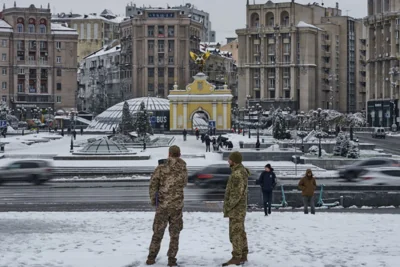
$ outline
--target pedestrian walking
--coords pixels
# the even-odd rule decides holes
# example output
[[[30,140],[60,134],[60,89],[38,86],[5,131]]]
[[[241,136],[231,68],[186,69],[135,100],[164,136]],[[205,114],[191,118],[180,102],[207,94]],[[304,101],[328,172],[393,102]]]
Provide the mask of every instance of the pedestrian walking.
[[[187,133],[186,129],[184,129],[183,132],[183,137],[184,141],[186,141]]]
[[[75,141],[76,139],[76,137],[77,133],[75,129],[73,131],[73,137]]]
[[[266,164],[268,165],[265,165],[265,171],[262,172],[259,178],[258,183],[261,187],[262,192],[263,196],[263,200],[265,216],[269,216],[267,215],[272,213],[271,212],[272,200],[273,190],[276,185],[276,176],[273,169],[270,164]]]
[[[160,250],[161,243],[166,228],[169,223],[170,242],[169,249],[167,254],[168,258],[168,266],[178,266],[176,256],[178,252],[179,244],[179,237],[180,233],[183,228],[183,218],[182,211],[184,204],[184,188],[187,184],[188,178],[186,162],[180,158],[181,155],[179,147],[174,145],[169,148],[169,156],[166,162],[158,166],[155,170],[150,180],[149,192],[150,196],[151,204],[156,207],[156,211],[153,226],[153,234],[146,263],[148,265],[154,265],[157,256]]]
[[[198,128],[196,128],[195,131],[196,139],[199,140],[199,136],[200,134]]]
[[[206,152],[211,152],[210,146],[211,144],[211,140],[209,135],[206,135],[204,139],[206,144]]]
[[[80,129],[81,137],[83,134],[83,127],[81,127]]]
[[[213,151],[216,152],[218,149],[217,142],[215,137],[212,138]]]
[[[311,214],[315,214],[315,203],[314,196],[315,190],[317,186],[316,184],[316,180],[312,173],[311,169],[307,169],[306,172],[305,176],[300,180],[298,186],[300,190],[302,190],[303,201],[304,207],[304,214],[308,214],[308,206],[312,207],[311,208]]]
[[[231,152],[228,162],[231,168],[231,174],[228,180],[225,193],[223,210],[225,218],[229,218],[229,238],[233,248],[232,254],[232,258],[228,261],[222,264],[222,266],[237,265],[243,264],[247,262],[248,248],[247,235],[245,231],[245,220],[247,209],[248,182],[248,178],[250,174],[249,170],[242,165],[242,155],[238,152]]]

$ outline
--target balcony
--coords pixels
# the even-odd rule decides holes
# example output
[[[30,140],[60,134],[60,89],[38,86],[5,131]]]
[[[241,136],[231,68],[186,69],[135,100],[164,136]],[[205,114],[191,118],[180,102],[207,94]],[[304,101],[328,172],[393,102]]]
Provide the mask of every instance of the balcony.
[[[41,66],[45,66],[49,65],[48,60],[47,62],[47,58],[45,59],[40,59],[39,62],[40,67]]]
[[[48,48],[46,47],[40,47],[40,51],[43,52],[47,52],[48,50]]]
[[[46,73],[42,73],[40,77],[42,78],[40,79],[47,79],[48,78],[48,74]]]
[[[17,51],[25,51],[25,46],[17,46]]]
[[[29,87],[29,93],[37,93],[37,88],[35,87]]]
[[[29,75],[29,79],[36,79],[37,78],[37,74],[35,73],[30,73]]]
[[[29,46],[29,50],[32,51],[36,51],[36,46]]]

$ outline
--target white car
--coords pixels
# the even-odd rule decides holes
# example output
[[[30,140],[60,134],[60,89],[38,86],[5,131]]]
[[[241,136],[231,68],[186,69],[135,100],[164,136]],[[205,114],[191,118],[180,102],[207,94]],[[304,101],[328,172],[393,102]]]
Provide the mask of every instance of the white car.
[[[359,176],[360,182],[357,184],[362,185],[387,185],[400,186],[400,168],[398,167],[383,167],[381,168],[369,169],[362,173],[360,177]]]

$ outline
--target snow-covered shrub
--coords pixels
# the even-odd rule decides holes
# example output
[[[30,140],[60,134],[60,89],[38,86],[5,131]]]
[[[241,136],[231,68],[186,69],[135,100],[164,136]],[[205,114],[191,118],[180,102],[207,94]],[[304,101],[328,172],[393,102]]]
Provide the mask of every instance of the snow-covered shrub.
[[[349,145],[350,146],[347,154],[348,159],[349,158],[351,158],[356,159],[360,157],[360,155],[359,144],[357,142],[351,141],[350,140]]]
[[[273,126],[273,137],[276,139],[282,140],[288,137],[286,132],[287,128],[286,121],[281,109],[279,107],[274,113],[273,119],[274,117]]]
[[[308,153],[312,155],[318,155],[319,150],[318,146],[314,145],[312,146],[308,149]]]
[[[341,131],[338,135],[336,139],[336,143],[333,151],[333,155],[336,156],[342,156],[342,144],[346,137],[345,133]]]

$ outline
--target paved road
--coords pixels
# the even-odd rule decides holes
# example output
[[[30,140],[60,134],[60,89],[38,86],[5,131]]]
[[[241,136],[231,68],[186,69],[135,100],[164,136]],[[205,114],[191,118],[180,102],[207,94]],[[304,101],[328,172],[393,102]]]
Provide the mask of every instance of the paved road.
[[[376,144],[376,148],[382,149],[385,151],[384,152],[393,154],[400,155],[400,146],[398,145],[400,141],[400,137],[395,137],[387,136],[386,139],[378,139],[372,138],[370,133],[356,133],[355,136],[361,141],[359,142],[371,143]]]

